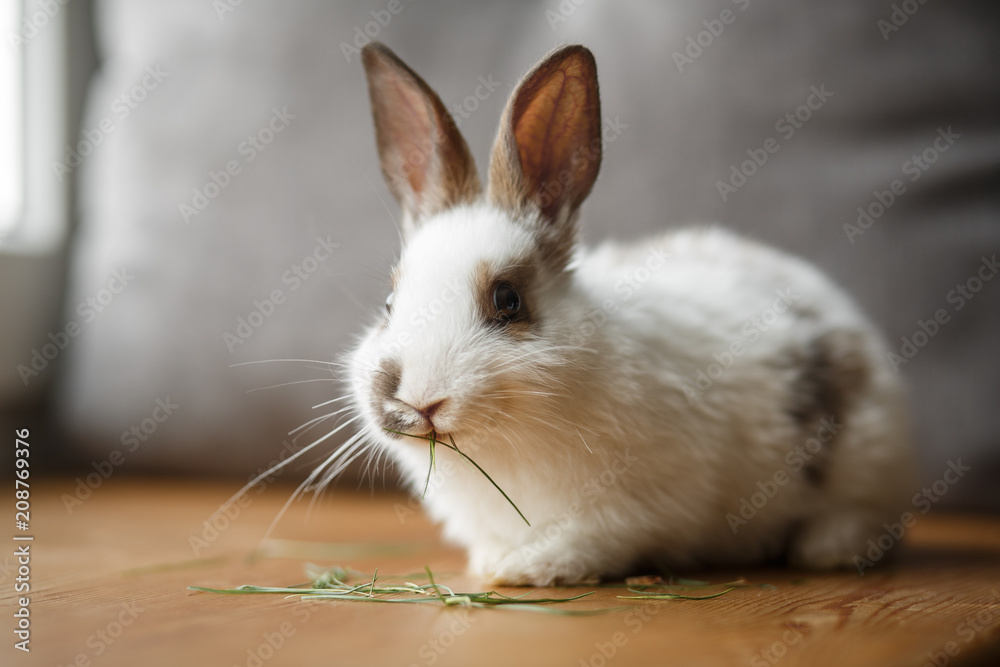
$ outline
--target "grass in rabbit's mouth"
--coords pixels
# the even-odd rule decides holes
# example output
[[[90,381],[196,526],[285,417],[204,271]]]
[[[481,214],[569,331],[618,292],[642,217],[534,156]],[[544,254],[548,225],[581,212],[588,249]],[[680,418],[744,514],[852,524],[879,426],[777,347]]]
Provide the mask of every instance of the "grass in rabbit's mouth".
[[[459,449],[452,436],[448,435],[449,443],[440,440],[438,434],[432,430],[429,435],[414,435],[385,428],[386,431],[394,434],[429,441],[429,448],[430,462],[422,496],[422,500],[426,494],[432,472],[436,467],[436,456],[435,449],[437,445],[453,450],[479,471],[503,496],[530,528],[531,524],[517,506],[496,482],[490,477],[488,473],[469,456]]]

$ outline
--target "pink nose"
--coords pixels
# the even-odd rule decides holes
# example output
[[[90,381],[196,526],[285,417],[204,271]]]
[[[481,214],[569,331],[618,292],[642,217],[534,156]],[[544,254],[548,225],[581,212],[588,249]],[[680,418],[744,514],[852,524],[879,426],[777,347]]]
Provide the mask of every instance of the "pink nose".
[[[432,420],[433,416],[439,409],[445,401],[444,399],[434,403],[423,408],[418,408],[417,411],[421,413],[423,416],[429,420]]]

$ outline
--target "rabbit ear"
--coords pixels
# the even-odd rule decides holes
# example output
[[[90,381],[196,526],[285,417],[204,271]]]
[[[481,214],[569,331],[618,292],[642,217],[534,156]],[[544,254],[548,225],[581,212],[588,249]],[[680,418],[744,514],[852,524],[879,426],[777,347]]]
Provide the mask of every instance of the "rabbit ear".
[[[428,85],[390,50],[380,43],[373,42],[362,48],[362,59],[368,82],[381,169],[389,188],[403,209],[403,233],[408,236],[423,218],[458,204],[471,202],[480,194],[481,188],[474,162],[467,145],[440,99]]]
[[[600,105],[595,61],[591,52],[582,46],[572,45],[557,50],[545,58],[521,81],[504,110],[498,135],[492,151],[489,178],[489,200],[495,205],[522,215],[536,212],[541,220],[541,236],[555,245],[551,249],[559,260],[568,260],[573,244],[575,213],[590,191],[598,172],[601,160]]]

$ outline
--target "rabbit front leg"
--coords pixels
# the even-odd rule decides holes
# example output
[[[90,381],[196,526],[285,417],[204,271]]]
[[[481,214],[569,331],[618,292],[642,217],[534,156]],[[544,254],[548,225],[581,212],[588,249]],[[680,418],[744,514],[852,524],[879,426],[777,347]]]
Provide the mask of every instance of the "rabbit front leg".
[[[491,583],[517,586],[528,585],[533,586],[570,585],[598,579],[600,575],[607,575],[627,564],[627,555],[618,552],[593,535],[585,536],[554,523],[535,532],[531,539],[517,546],[474,546],[471,551],[470,569],[473,574]]]

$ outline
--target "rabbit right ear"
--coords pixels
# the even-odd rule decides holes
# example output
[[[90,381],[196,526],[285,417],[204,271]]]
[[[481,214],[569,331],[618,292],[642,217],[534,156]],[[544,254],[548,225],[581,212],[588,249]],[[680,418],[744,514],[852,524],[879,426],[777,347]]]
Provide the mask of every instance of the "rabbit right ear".
[[[557,264],[565,264],[570,255],[574,237],[576,212],[590,191],[597,177],[602,155],[600,106],[595,59],[584,46],[572,45],[557,50],[549,55],[524,77],[511,97],[503,114],[491,157],[488,198],[494,205],[519,215],[538,216],[540,237]]]
[[[362,59],[368,82],[381,168],[388,186],[403,210],[403,235],[409,236],[423,218],[456,205],[473,201],[482,192],[474,162],[467,145],[440,99],[428,85],[390,50],[380,43],[372,42],[362,49]]]

